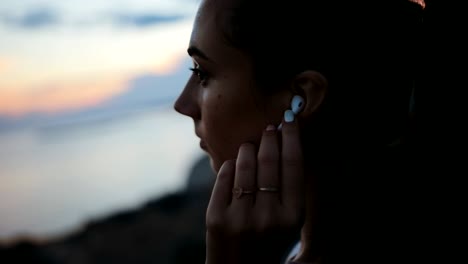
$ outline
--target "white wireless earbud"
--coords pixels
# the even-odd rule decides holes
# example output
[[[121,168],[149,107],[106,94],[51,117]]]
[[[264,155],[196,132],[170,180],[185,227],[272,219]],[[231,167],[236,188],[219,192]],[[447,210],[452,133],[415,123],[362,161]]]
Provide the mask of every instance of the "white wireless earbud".
[[[304,100],[301,96],[297,95],[295,95],[292,100],[291,105],[291,109],[294,113],[296,115],[301,111],[303,110],[305,103],[304,105]]]
[[[294,121],[294,117],[301,111],[302,111],[305,105],[304,99],[300,96],[299,95],[295,95],[292,99],[291,104],[291,109],[286,110],[284,116],[284,118],[286,122],[290,122]],[[282,122],[278,127],[277,130],[281,130],[282,126]]]

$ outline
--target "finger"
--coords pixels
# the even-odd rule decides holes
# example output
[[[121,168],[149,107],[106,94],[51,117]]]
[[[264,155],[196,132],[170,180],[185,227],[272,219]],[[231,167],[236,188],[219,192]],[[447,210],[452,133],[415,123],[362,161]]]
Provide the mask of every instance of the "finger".
[[[230,205],[232,195],[231,191],[233,186],[235,171],[235,160],[226,160],[223,164],[218,173],[216,179],[207,211],[207,215],[214,212],[222,212]]]
[[[234,188],[237,188],[237,190],[244,193],[233,194],[232,206],[233,204],[243,202],[241,203],[247,202],[251,205],[253,204],[253,200],[256,184],[256,149],[254,145],[250,143],[245,143],[240,146],[238,155],[236,163],[236,169],[234,183]]]
[[[280,188],[279,177],[279,168],[280,170],[279,162],[279,150],[277,133],[275,126],[269,125],[263,134],[259,149],[257,169],[257,182],[258,190],[255,203],[261,208],[267,208],[274,203],[278,203],[279,199],[279,193],[271,190]],[[259,188],[267,188],[267,190],[262,190]]]
[[[284,122],[282,129],[282,141],[281,164],[282,169],[281,180],[281,198],[284,205],[299,209],[302,206],[303,200],[304,177],[303,172],[303,159],[302,148],[300,140],[300,130],[296,119],[291,122]]]

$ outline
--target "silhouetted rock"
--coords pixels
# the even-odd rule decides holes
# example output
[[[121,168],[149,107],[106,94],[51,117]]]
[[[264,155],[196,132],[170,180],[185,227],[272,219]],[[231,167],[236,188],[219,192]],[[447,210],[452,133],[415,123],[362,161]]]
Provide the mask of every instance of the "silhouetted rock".
[[[48,257],[41,247],[41,246],[37,245],[32,242],[28,241],[20,241],[16,245],[9,247],[4,248],[0,248],[0,263],[33,263],[42,264],[57,263],[53,259]]]

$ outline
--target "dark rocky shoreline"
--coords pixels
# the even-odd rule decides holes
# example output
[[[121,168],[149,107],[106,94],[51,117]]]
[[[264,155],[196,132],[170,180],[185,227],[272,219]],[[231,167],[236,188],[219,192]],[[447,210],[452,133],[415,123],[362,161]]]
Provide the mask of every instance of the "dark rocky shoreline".
[[[0,244],[0,263],[5,264],[15,263],[54,264],[133,263],[137,264],[156,263],[161,264],[172,263],[205,263],[205,214],[215,176],[211,170],[208,157],[204,156],[194,165],[188,178],[187,185],[185,189],[169,194],[157,199],[150,201],[139,209],[121,212],[100,220],[88,222],[81,230],[54,241],[35,242],[31,239],[22,239],[8,246]]]

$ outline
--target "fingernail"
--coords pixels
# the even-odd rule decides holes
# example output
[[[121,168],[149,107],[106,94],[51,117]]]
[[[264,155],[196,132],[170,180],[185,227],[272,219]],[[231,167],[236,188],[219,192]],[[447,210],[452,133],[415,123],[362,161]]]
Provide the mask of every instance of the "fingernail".
[[[294,120],[294,112],[291,110],[286,110],[284,114],[284,118],[285,122],[290,123],[288,122],[293,122]]]
[[[270,125],[267,126],[266,131],[275,131],[276,130],[275,126],[270,124]]]

